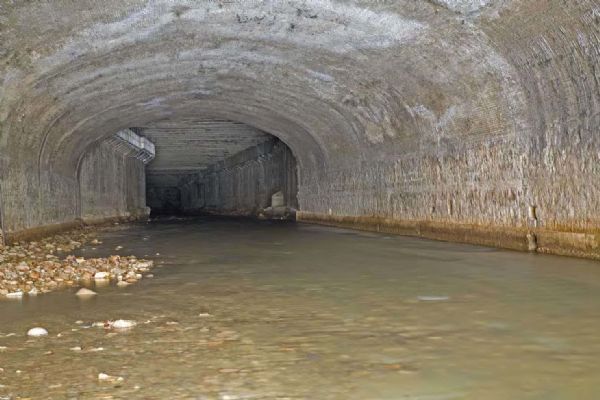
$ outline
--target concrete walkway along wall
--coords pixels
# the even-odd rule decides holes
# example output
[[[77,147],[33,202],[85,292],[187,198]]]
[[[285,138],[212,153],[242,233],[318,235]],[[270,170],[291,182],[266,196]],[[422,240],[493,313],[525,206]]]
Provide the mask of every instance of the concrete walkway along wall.
[[[454,0],[377,2],[373,1],[297,0],[282,2],[238,2],[143,0],[107,0],[101,3],[56,0],[49,3],[3,2],[0,9],[0,174],[3,221],[7,232],[15,233],[36,227],[68,223],[78,218],[78,162],[90,146],[126,127],[145,126],[167,120],[173,124],[199,115],[243,123],[280,138],[296,156],[298,167],[298,216],[300,220],[560,254],[600,258],[600,6],[596,0]]]

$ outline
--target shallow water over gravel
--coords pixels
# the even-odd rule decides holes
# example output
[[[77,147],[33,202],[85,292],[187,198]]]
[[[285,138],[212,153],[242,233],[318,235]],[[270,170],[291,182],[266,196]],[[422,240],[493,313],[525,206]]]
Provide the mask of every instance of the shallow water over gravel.
[[[600,262],[518,253],[476,247],[302,225],[237,220],[195,219],[166,221],[121,228],[98,235],[103,242],[95,251],[89,244],[77,253],[86,257],[129,254],[155,259],[154,278],[126,288],[97,287],[98,295],[85,301],[74,296],[75,289],[0,303],[0,394],[0,398],[25,398],[256,399],[382,399],[440,400],[463,399],[599,399],[600,391]],[[130,331],[105,330],[91,323],[121,318],[138,321]],[[48,329],[49,337],[27,338],[26,331],[35,325]],[[123,378],[122,382],[97,380],[99,372]]]

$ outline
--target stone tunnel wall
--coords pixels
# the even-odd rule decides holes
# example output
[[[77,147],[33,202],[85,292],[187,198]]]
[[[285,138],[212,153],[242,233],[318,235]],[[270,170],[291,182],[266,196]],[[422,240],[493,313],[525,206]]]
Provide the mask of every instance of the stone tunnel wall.
[[[145,166],[143,162],[130,155],[130,150],[126,147],[117,147],[109,141],[104,141],[87,152],[80,165],[79,181],[80,185],[81,217],[84,222],[91,222],[113,218],[125,218],[142,216],[146,214],[145,184]]]
[[[3,182],[2,201],[4,214],[8,219],[3,220],[3,230],[5,238],[11,242],[25,238],[35,238],[66,229],[77,227],[82,223],[98,223],[115,219],[142,217],[147,215],[144,190],[145,180],[145,167],[143,162],[130,155],[130,151],[109,141],[104,141],[94,146],[82,157],[78,174],[72,176],[42,171],[38,174],[34,169],[14,172]],[[18,196],[22,189],[27,189],[28,196],[23,197]]]
[[[271,205],[271,196],[278,191],[282,191],[284,195],[284,202],[287,207],[297,208],[297,171],[296,160],[290,149],[281,141],[273,139],[247,149],[211,166],[201,173],[189,179],[180,187],[182,211],[188,213],[211,211],[218,213],[248,215]]]
[[[597,0],[530,0],[340,1],[232,2],[194,1],[175,11],[172,0],[106,0],[101,7],[83,7],[80,2],[57,0],[40,5],[35,2],[11,2],[2,8],[0,24],[0,161],[4,225],[9,232],[78,219],[76,162],[90,144],[124,127],[179,120],[201,115],[237,121],[279,136],[293,151],[299,163],[298,199],[300,220],[519,249],[600,258],[600,35],[600,6]],[[213,205],[244,209],[260,196],[253,187],[243,187],[238,178],[259,173],[250,164],[239,171],[215,171],[205,187]],[[201,206],[191,189],[184,198],[191,209]]]

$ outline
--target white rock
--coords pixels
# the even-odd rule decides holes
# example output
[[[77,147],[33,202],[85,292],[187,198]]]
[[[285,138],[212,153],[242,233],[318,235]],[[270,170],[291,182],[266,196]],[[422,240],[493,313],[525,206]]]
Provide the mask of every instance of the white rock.
[[[48,331],[46,329],[39,327],[33,327],[35,328],[31,328],[27,333],[28,336],[35,337],[39,337],[48,335]]]
[[[117,382],[121,382],[124,380],[123,377],[119,377],[111,376],[107,374],[103,373],[99,373],[98,378],[98,380],[103,381]]]
[[[128,329],[132,328],[136,325],[136,321],[118,319],[120,320],[116,320],[111,324],[112,328],[117,329]]]
[[[97,293],[89,289],[85,288],[81,288],[76,292],[76,296],[80,297],[81,298],[89,298],[94,296],[98,294]]]
[[[123,247],[119,245],[120,246],[117,246],[116,245],[115,250],[121,250]]]
[[[109,273],[105,272],[97,272],[96,274],[95,272],[94,279],[97,280],[108,280],[109,278]]]
[[[449,300],[449,297],[447,296],[418,296],[418,300],[423,301],[445,301]]]
[[[36,296],[40,293],[39,292],[35,287],[31,289],[28,293],[29,296]]]
[[[18,292],[13,292],[6,294],[6,297],[9,298],[13,298],[18,299],[23,297],[23,292],[21,291],[16,291]]]
[[[118,287],[125,287],[130,285],[131,284],[125,281],[119,281],[117,284]]]

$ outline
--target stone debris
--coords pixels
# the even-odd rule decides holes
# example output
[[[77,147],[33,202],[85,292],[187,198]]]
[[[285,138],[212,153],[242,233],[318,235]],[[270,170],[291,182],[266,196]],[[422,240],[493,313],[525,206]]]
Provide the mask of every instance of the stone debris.
[[[119,283],[119,287],[138,282],[154,266],[152,261],[140,259],[134,256],[123,256],[115,255],[105,258],[87,258],[79,256],[69,255],[61,259],[59,253],[66,254],[80,247],[89,240],[90,234],[84,231],[77,231],[71,234],[59,235],[36,242],[21,242],[17,244],[4,247],[0,249],[0,298],[21,299],[25,296],[34,296],[67,287],[87,286],[94,281],[97,286],[115,281]],[[80,297],[87,297],[96,294],[88,289],[82,289],[76,294]],[[101,243],[95,238],[92,243]]]
[[[28,336],[35,337],[47,336],[48,335],[48,331],[46,329],[39,327],[35,327],[30,329],[29,330],[27,333]]]
[[[124,330],[131,329],[137,325],[136,321],[130,320],[116,319],[118,320],[109,320],[101,322],[94,322],[91,327],[100,327],[109,330],[113,329],[118,330]]]
[[[136,324],[136,321],[118,319],[113,322],[112,321],[111,327],[114,329],[129,329],[133,328]]]
[[[124,378],[119,376],[112,376],[105,373],[99,373],[98,376],[98,380],[102,382],[107,382],[116,383],[123,382],[124,380]]]
[[[109,274],[106,272],[96,272],[94,275],[94,279],[97,280],[108,280],[109,278]]]
[[[76,296],[80,297],[81,298],[89,298],[94,296],[98,294],[97,293],[89,289],[85,288],[81,288],[76,292]]]
[[[418,296],[418,300],[421,301],[429,302],[440,301],[445,301],[449,300],[449,297],[447,296]]]

